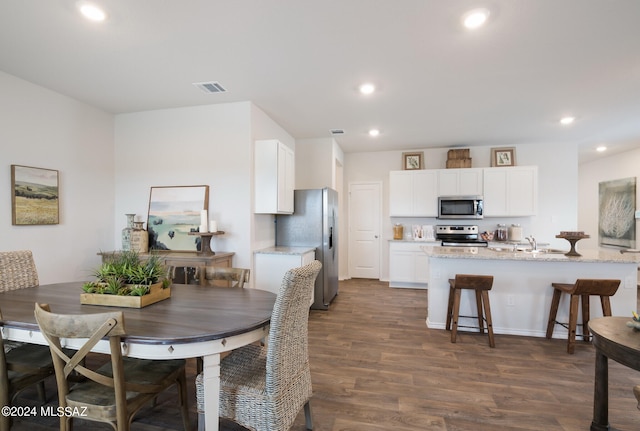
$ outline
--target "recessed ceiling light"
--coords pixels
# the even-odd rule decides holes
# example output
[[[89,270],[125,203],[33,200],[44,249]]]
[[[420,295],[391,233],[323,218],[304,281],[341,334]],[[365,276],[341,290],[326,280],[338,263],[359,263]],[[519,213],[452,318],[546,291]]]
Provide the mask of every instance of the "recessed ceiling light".
[[[381,132],[377,129],[372,129],[368,132],[370,136],[375,137],[379,135],[380,133]]]
[[[365,83],[361,85],[360,84],[359,91],[363,94],[367,94],[365,95],[372,94],[375,90],[375,85],[370,83]]]
[[[564,125],[568,125],[572,124],[575,120],[575,117],[571,116],[567,116],[560,119],[560,124]]]
[[[490,14],[489,10],[482,8],[478,8],[469,11],[463,15],[462,20],[464,26],[469,29],[477,29],[485,24]]]
[[[596,147],[596,151],[601,152],[603,152],[607,150],[607,147],[603,145]]]
[[[92,21],[99,22],[106,20],[106,12],[102,9],[94,4],[88,3],[83,2],[78,5],[79,10],[84,17]]]

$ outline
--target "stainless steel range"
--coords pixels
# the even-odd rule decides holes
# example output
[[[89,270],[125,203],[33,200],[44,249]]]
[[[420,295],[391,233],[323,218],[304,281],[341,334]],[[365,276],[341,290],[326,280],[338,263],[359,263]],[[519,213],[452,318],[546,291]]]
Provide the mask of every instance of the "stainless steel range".
[[[442,246],[466,246],[485,247],[489,244],[480,238],[478,226],[476,225],[436,225],[436,239],[441,240],[442,242]]]

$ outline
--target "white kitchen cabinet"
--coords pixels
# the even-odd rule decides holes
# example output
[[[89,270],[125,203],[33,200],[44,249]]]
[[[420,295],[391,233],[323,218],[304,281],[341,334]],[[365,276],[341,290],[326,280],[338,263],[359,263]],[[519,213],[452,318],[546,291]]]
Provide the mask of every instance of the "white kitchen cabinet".
[[[277,140],[257,140],[255,144],[255,200],[255,213],[268,214],[292,214],[294,207],[293,203],[295,172],[294,152],[288,147]]]
[[[438,213],[437,208],[438,184],[437,170],[409,170],[407,171],[391,171],[389,185],[389,208],[390,216],[395,217],[436,217]]]
[[[455,169],[442,169],[438,170],[438,195],[443,196],[469,196],[482,195],[483,191],[483,168],[457,168]]]
[[[255,251],[255,273],[253,286],[258,289],[270,291],[277,294],[281,286],[284,275],[290,269],[304,266],[312,262],[315,258],[315,248],[303,247],[291,247],[277,246],[262,250]],[[310,307],[314,300],[314,293],[312,289],[309,305]]]
[[[426,289],[429,277],[429,269],[427,255],[422,251],[421,247],[428,244],[433,246],[433,243],[397,241],[391,241],[389,244],[389,287],[420,288]]]
[[[484,217],[529,216],[537,214],[538,190],[537,166],[516,166],[514,167],[492,168],[484,168]]]

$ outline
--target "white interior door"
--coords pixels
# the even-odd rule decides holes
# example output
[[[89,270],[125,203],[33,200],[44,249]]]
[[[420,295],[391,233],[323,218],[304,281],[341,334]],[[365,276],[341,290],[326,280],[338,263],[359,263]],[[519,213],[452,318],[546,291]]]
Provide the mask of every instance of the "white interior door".
[[[350,277],[357,278],[363,278],[380,279],[380,243],[381,209],[381,182],[368,182],[366,183],[350,183],[349,188],[349,269]]]

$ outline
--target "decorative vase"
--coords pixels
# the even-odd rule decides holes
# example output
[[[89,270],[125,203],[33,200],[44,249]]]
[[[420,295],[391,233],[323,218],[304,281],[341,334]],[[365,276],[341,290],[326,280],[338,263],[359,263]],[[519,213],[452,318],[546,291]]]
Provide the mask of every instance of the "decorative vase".
[[[143,227],[144,222],[133,222],[133,228],[130,233],[130,249],[139,253],[144,253],[148,252],[148,244],[149,242],[148,233]]]
[[[127,218],[127,225],[122,231],[122,250],[131,250],[131,234],[133,230],[134,226],[134,220],[135,214],[125,214]]]

